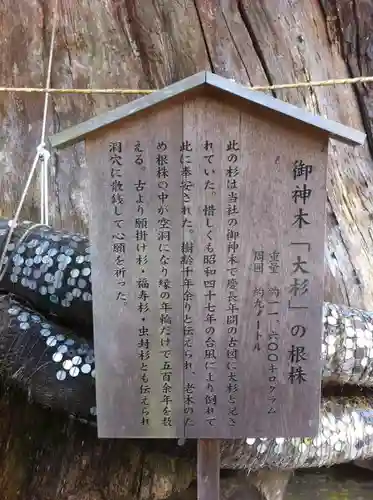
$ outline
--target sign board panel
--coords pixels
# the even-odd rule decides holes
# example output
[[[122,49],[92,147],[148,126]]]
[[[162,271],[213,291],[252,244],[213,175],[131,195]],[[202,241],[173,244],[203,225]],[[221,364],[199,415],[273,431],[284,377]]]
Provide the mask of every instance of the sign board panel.
[[[239,99],[206,91],[160,103],[86,137],[86,150],[91,182],[91,204],[92,278],[94,307],[98,425],[99,437],[218,438],[312,436],[317,433],[321,378],[320,365],[323,289],[327,151],[328,135],[292,125],[286,118],[278,119]]]

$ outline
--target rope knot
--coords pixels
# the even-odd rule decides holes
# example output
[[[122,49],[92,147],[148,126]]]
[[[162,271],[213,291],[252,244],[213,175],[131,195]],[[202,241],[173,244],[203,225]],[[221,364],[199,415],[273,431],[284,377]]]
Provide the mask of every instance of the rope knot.
[[[37,151],[39,159],[39,160],[48,162],[50,158],[50,152],[46,149],[45,148],[45,143],[41,143],[36,147]]]

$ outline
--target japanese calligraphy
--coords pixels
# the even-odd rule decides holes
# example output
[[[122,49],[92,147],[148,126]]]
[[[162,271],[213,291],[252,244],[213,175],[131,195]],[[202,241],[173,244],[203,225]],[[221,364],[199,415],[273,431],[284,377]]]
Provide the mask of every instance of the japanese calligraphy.
[[[112,225],[112,238],[111,245],[114,267],[113,276],[115,280],[116,286],[114,290],[114,298],[123,305],[127,305],[128,298],[127,277],[127,262],[126,258],[127,238],[123,229],[124,191],[122,176],[123,159],[122,141],[113,141],[109,143],[108,152],[108,156],[110,167],[111,197],[112,215],[111,223]]]
[[[161,425],[165,427],[172,427],[173,423],[172,416],[172,375],[173,371],[172,360],[172,335],[173,321],[172,312],[173,308],[172,301],[172,290],[173,284],[170,275],[169,265],[171,257],[172,226],[169,211],[169,163],[168,144],[162,140],[158,140],[156,147],[156,155],[155,168],[158,188],[157,227],[157,236],[159,255],[159,263],[160,275],[158,283],[159,305],[159,328],[160,350],[163,361],[163,365],[161,369],[162,397],[161,403],[163,408],[162,411]]]
[[[148,427],[151,425],[150,409],[151,387],[149,376],[149,363],[151,359],[151,342],[149,328],[149,320],[148,316],[150,312],[149,299],[149,281],[147,276],[148,258],[148,218],[145,212],[145,198],[148,187],[143,177],[145,167],[143,155],[144,151],[140,141],[136,141],[133,148],[133,161],[135,171],[138,175],[133,187],[136,194],[134,212],[135,210],[134,225],[134,229],[136,245],[136,265],[138,278],[136,280],[136,306],[140,319],[140,323],[137,328],[138,339],[137,346],[138,357],[140,364],[140,403],[142,416],[141,421],[141,426]]]
[[[280,288],[272,283],[268,287],[267,291],[268,319],[269,328],[267,344],[268,381],[268,407],[267,414],[272,415],[277,413],[277,395],[276,391],[278,382],[279,344],[280,335],[279,334],[280,327],[279,312],[281,293]]]
[[[205,242],[203,252],[204,292],[204,349],[205,371],[205,385],[206,389],[205,398],[205,420],[210,427],[216,426],[217,416],[216,412],[217,408],[217,393],[216,389],[217,365],[216,314],[216,296],[217,292],[216,288],[217,258],[215,244],[216,223],[214,221],[216,214],[216,207],[214,198],[216,194],[216,180],[215,182],[216,171],[214,167],[214,144],[207,140],[202,144],[203,154],[203,182],[206,202],[203,208]]]
[[[238,412],[237,407],[237,397],[239,390],[239,382],[237,372],[237,366],[239,362],[238,330],[239,326],[239,318],[240,310],[239,306],[238,283],[237,279],[240,265],[239,253],[240,245],[240,234],[239,230],[240,210],[239,187],[240,189],[240,164],[239,159],[240,149],[238,141],[234,140],[229,140],[226,144],[225,150],[227,165],[225,172],[225,179],[227,194],[227,198],[226,215],[227,219],[226,242],[226,253],[227,257],[226,268],[227,275],[226,296],[226,310],[225,321],[228,344],[226,352],[227,359],[228,375],[227,386],[226,390],[228,395],[228,426],[235,427],[237,423]]]
[[[255,287],[253,291],[253,309],[256,315],[255,326],[255,342],[253,348],[253,352],[257,352],[266,351],[266,359],[268,366],[268,394],[267,398],[268,404],[267,414],[276,414],[276,405],[277,401],[276,390],[278,379],[279,347],[279,331],[280,327],[279,312],[280,307],[281,291],[278,285],[272,282],[267,287]],[[279,252],[275,251],[269,255],[276,254],[276,262],[280,269]],[[265,346],[263,337],[267,339]]]
[[[192,181],[192,162],[191,155],[193,148],[190,141],[184,141],[180,147],[180,164],[183,194],[182,214],[183,240],[181,244],[181,264],[183,291],[183,308],[184,312],[183,325],[184,353],[184,368],[186,375],[186,382],[184,385],[184,423],[185,427],[193,427],[195,424],[195,392],[196,388],[192,374],[194,373],[193,356],[193,344],[195,333],[195,327],[192,312],[193,303],[195,299],[194,286],[194,257],[195,251],[193,237],[194,229],[192,223],[192,207],[191,188],[195,185]]]
[[[296,160],[293,165],[292,172],[292,177],[294,184],[291,197],[295,211],[292,225],[296,227],[301,236],[301,241],[290,241],[291,255],[295,255],[290,273],[291,279],[288,289],[288,308],[295,318],[304,311],[308,309],[307,298],[310,292],[310,272],[308,266],[309,256],[312,248],[311,243],[307,241],[306,234],[308,228],[311,224],[311,221],[307,219],[307,206],[312,198],[313,190],[309,183],[314,172],[314,168],[311,164],[306,164],[301,160]],[[304,368],[304,362],[308,360],[309,354],[303,341],[307,328],[295,319],[290,329],[293,342],[287,354],[289,368],[288,377],[288,381],[291,385],[298,384],[302,384],[307,381],[308,376]]]

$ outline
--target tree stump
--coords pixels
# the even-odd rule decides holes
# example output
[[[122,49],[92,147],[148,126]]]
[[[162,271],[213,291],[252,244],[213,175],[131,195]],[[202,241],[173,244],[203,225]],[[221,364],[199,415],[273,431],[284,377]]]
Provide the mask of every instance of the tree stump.
[[[373,11],[371,2],[347,2],[342,0],[298,1],[246,0],[222,1],[183,0],[85,1],[61,0],[52,73],[52,87],[98,87],[159,88],[205,69],[248,85],[261,85],[372,74],[370,21]],[[190,486],[195,474],[195,456],[175,455],[175,444],[97,441],[95,430],[29,404],[25,397],[5,391],[0,400],[0,490],[4,499],[104,500],[165,498]],[[305,88],[273,92],[277,97],[355,128],[365,129],[368,136],[367,145],[355,151],[336,143],[332,145],[328,187],[328,224],[327,237],[326,300],[373,310],[373,283],[371,218],[372,208],[372,90],[367,85]],[[0,63],[3,86],[45,86],[52,21],[52,2],[20,0],[16,2],[3,1],[0,6],[0,24],[3,40]],[[0,94],[0,115],[2,119],[0,187],[1,193],[0,216],[11,217],[19,200],[39,141],[44,97],[40,94]],[[89,198],[87,187],[87,167],[82,146],[51,154],[50,201],[53,226],[87,233]],[[53,133],[134,98],[136,96],[84,95],[52,95],[48,115],[48,134]],[[22,219],[38,220],[40,202],[39,184],[35,180],[27,197]],[[268,500],[275,500],[275,493],[268,493]],[[270,485],[269,478],[261,481]]]

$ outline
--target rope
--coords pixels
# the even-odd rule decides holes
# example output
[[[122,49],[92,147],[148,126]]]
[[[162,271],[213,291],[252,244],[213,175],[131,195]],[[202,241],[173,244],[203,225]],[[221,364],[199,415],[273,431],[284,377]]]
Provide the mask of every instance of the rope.
[[[0,92],[13,93],[31,93],[64,94],[148,94],[157,91],[161,89],[140,89],[118,88],[106,88],[102,89],[94,88],[64,88],[49,88],[27,87],[0,87]],[[318,87],[366,83],[373,83],[373,76],[361,76],[351,78],[333,79],[317,81],[297,82],[282,84],[277,84],[265,86],[248,86],[248,90],[261,91],[271,90],[292,89],[314,87]]]
[[[13,233],[17,226],[17,222],[21,211],[33,177],[39,160],[39,151],[37,151],[27,180],[18,205],[13,219],[9,223],[9,228],[3,249],[0,259],[0,272],[2,277],[5,273],[6,265],[9,260],[7,262],[6,256],[8,249]]]
[[[41,137],[39,146],[37,148],[42,165],[41,170],[40,182],[41,202],[41,212],[40,223],[47,225],[49,224],[49,207],[48,200],[49,196],[48,191],[48,164],[50,157],[50,153],[45,148],[45,143],[46,127],[48,106],[50,94],[49,90],[50,86],[53,55],[57,22],[58,4],[58,0],[55,0],[54,9],[52,32],[51,39],[47,72],[46,91],[44,105],[42,127]]]
[[[41,181],[41,223],[34,225],[25,232],[21,238],[22,242],[30,232],[36,227],[48,225],[49,214],[48,199],[48,161],[50,157],[50,153],[45,148],[45,140],[48,100],[49,100],[49,90],[51,75],[51,70],[52,58],[55,36],[57,16],[57,8],[58,0],[55,0],[54,16],[53,23],[51,43],[47,74],[46,93],[44,107],[42,126],[41,139],[40,143],[36,149],[36,154],[18,205],[14,217],[9,223],[9,229],[0,258],[0,283],[5,274],[10,259],[7,259],[7,252],[13,234],[18,224],[19,217],[26,197],[37,167],[39,161],[42,160]]]

